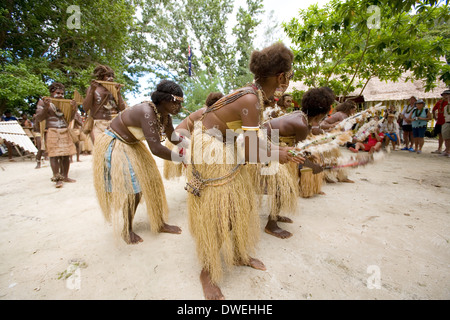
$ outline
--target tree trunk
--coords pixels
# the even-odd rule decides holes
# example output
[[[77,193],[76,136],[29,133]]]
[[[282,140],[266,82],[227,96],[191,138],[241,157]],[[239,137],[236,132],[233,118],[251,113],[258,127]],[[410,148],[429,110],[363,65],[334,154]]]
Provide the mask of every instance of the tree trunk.
[[[344,95],[345,97],[348,93],[349,89],[353,82],[358,72],[360,67],[366,51],[367,51],[368,43],[369,43],[370,35],[372,29],[369,29],[364,50],[362,54],[359,62],[354,74],[345,91],[344,90]]]

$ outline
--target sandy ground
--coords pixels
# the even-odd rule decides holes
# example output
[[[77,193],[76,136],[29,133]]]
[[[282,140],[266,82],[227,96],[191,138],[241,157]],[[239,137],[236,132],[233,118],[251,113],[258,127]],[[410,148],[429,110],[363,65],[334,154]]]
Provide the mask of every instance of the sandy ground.
[[[262,232],[268,213],[264,207],[260,210],[261,238],[255,256],[263,261],[268,269],[264,272],[245,267],[236,267],[226,273],[221,288],[226,298],[239,300],[256,299],[284,299],[450,299],[450,159],[430,154],[438,146],[436,141],[427,140],[422,155],[401,151],[388,153],[383,161],[348,171],[355,184],[340,183],[324,185],[323,190],[326,194],[308,199],[299,198],[299,211],[292,224],[282,225],[295,235],[289,239],[282,240]],[[39,170],[34,169],[35,162],[27,160],[11,163],[2,158],[0,164],[0,236],[0,300],[21,299],[204,299],[199,277],[200,267],[197,260],[194,242],[189,232],[184,179],[164,181],[170,209],[168,223],[180,226],[184,232],[180,235],[150,233],[143,205],[138,208],[134,229],[145,241],[138,245],[126,245],[123,241],[115,239],[112,227],[105,223],[96,200],[92,182],[91,156],[82,156],[82,162],[72,164],[70,174],[78,182],[56,189],[50,180],[51,172],[48,162]],[[158,159],[158,163],[162,171],[162,161]]]

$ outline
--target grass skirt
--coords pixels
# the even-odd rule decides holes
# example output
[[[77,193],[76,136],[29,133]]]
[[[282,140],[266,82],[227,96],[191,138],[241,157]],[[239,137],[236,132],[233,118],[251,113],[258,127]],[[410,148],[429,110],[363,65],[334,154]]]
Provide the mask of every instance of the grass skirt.
[[[190,230],[196,243],[198,257],[202,267],[210,273],[212,282],[216,284],[220,281],[223,273],[222,255],[226,266],[231,266],[237,262],[248,263],[250,254],[254,251],[260,232],[255,192],[248,170],[250,165],[242,165],[231,178],[217,181],[217,185],[204,187],[199,197],[188,192],[188,206]],[[203,132],[201,128],[194,129],[190,152],[196,151],[197,144],[202,145],[203,155],[208,150],[216,150],[215,158],[222,160],[223,165],[216,162],[208,164],[203,161],[201,164],[194,164],[203,179],[222,177],[229,173],[236,165],[232,163],[226,164],[226,153],[236,151],[236,145],[227,145]],[[186,172],[188,181],[193,179],[192,164],[189,164]],[[222,149],[222,154],[217,154],[217,151]]]
[[[168,209],[163,182],[156,163],[147,147],[141,142],[134,144],[126,144],[102,132],[96,139],[93,157],[93,174],[94,185],[100,206],[105,219],[113,224],[117,231],[122,217],[126,226],[129,226],[128,215],[121,213],[129,206],[134,206],[134,195],[136,192],[136,181],[142,195],[141,200],[144,200],[147,208],[147,213],[150,223],[150,227],[153,232],[158,232],[168,215]],[[112,145],[110,168],[108,166],[107,155]],[[109,170],[109,179],[106,177]]]
[[[183,175],[183,165],[182,163],[165,160],[164,159],[163,175],[166,180],[168,180],[180,177]],[[167,139],[165,145],[170,150],[178,153],[179,150],[177,146],[172,143],[171,143],[169,139]]]
[[[339,159],[343,156],[341,151],[338,145],[335,145],[330,148],[325,149],[322,154],[322,160],[323,164],[331,166],[338,165]],[[334,181],[334,180],[341,181],[347,179],[348,175],[348,170],[344,168],[341,168],[337,170],[326,170],[324,177],[326,179]]]
[[[260,186],[256,188],[256,192],[259,196],[259,203],[262,204],[262,196],[267,193],[268,205],[270,209],[270,218],[275,219],[282,212],[284,214],[291,215],[297,212],[298,207],[297,202],[299,194],[298,191],[298,174],[296,171],[297,164],[290,162],[286,164],[272,163],[273,174],[266,175],[262,175],[261,170],[265,167],[260,164],[252,166],[250,170],[254,186]]]
[[[301,197],[306,198],[312,197],[316,194],[320,193],[322,188],[325,173],[323,172],[317,174],[313,174],[312,168],[304,167],[301,171],[299,187]],[[318,156],[313,155],[308,158],[312,162],[317,164],[321,164]]]

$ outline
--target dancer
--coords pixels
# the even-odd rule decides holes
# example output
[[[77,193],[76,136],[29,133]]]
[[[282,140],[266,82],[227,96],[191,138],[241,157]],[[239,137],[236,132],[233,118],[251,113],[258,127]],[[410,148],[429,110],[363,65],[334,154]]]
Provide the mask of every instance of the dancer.
[[[121,209],[123,214],[123,221],[122,238],[128,244],[135,244],[143,241],[141,237],[133,232],[132,225],[138,204],[142,199],[146,202],[147,213],[152,231],[178,234],[182,232],[179,227],[166,224],[165,220],[168,214],[168,209],[163,182],[155,161],[152,154],[163,159],[181,161],[178,154],[173,153],[161,144],[161,138],[165,135],[171,137],[174,129],[170,115],[175,115],[180,111],[183,98],[183,93],[179,85],[171,81],[163,80],[157,86],[156,91],[151,94],[152,101],[144,102],[128,108],[120,113],[111,123],[110,127],[97,137],[95,144],[93,157],[94,179],[94,184],[99,203],[105,218],[108,222],[112,221],[114,226],[118,225]],[[143,142],[144,140],[148,143],[151,153]],[[172,141],[175,145],[179,141]]]
[[[330,92],[327,88],[315,88],[309,90],[303,95],[302,102],[302,110],[293,112],[271,120],[265,123],[264,128],[268,130],[268,136],[272,139],[274,134],[279,137],[280,145],[294,147],[297,143],[306,139],[311,132],[311,126],[318,123],[328,114],[335,99],[334,93]],[[286,190],[289,185],[285,181],[284,188],[280,188],[280,182],[283,181],[282,176],[283,170],[280,169],[276,175],[266,177],[270,180],[276,178],[275,183],[279,190],[275,195],[274,206],[273,205],[265,228],[265,232],[283,239],[293,236],[290,232],[282,229],[277,225],[277,222],[286,222],[293,223],[290,218],[278,215],[284,208],[295,212],[295,207],[297,194],[297,190],[305,197],[311,196],[307,189],[312,189],[314,193],[319,193],[323,179],[323,175],[318,174],[318,179],[313,175],[311,167],[299,167],[294,163],[291,162],[281,166],[288,170],[288,176],[294,185],[293,190]],[[311,158],[310,166],[318,162]],[[288,206],[294,201],[294,209]],[[278,143],[273,138],[272,143]],[[290,199],[294,197],[293,201]]]
[[[194,128],[194,123],[200,119],[202,115],[206,108],[211,106],[221,98],[224,96],[221,92],[213,92],[208,95],[205,102],[205,106],[189,114],[175,129],[175,132],[179,135],[174,139],[182,139],[184,143],[181,143],[176,146],[168,139],[166,141],[166,147],[175,152],[177,152],[180,154],[184,154],[188,147],[192,132]],[[164,178],[168,180],[174,178],[181,177],[184,166],[184,164],[166,160],[164,162],[163,174]]]
[[[334,113],[329,117],[323,120],[320,125],[320,128],[326,131],[328,131],[333,128],[339,123],[343,120],[347,118],[355,113],[357,109],[356,103],[354,101],[350,100],[346,100],[346,101],[342,103],[337,106]]]
[[[72,183],[77,181],[68,177],[70,166],[70,156],[77,153],[68,129],[68,123],[72,120],[77,108],[76,100],[71,100],[71,115],[69,119],[66,119],[63,112],[51,102],[51,98],[62,99],[64,99],[64,94],[65,88],[63,84],[54,82],[49,87],[51,97],[40,100],[37,105],[36,118],[36,122],[41,122],[46,120],[47,133],[45,135],[45,148],[50,159],[50,164],[53,174],[52,180],[55,184],[56,188],[61,188],[64,182]],[[40,160],[38,160],[38,166],[40,166]]]
[[[105,86],[96,81],[113,82],[115,77],[114,72],[109,66],[103,65],[99,65],[94,70],[93,76],[95,76],[97,80],[92,80],[90,86],[87,90],[86,96],[83,102],[83,109],[94,119],[92,128],[91,129],[91,137],[94,144],[95,142],[95,138],[107,128],[115,115],[119,112],[125,110],[126,105],[120,92],[121,86],[116,84],[115,89],[108,90]],[[117,100],[114,96],[112,90],[116,90],[117,96]]]
[[[227,265],[243,265],[265,271],[265,266],[261,261],[250,256],[255,247],[259,234],[259,218],[257,210],[254,184],[247,165],[233,157],[237,154],[253,162],[264,160],[263,154],[254,151],[264,146],[257,136],[262,116],[262,107],[267,97],[272,96],[276,88],[288,86],[292,71],[293,53],[280,42],[260,51],[254,51],[251,56],[250,70],[256,77],[253,85],[239,89],[227,95],[205,110],[193,133],[190,151],[192,158],[187,171],[189,181],[185,187],[189,191],[188,201],[190,229],[196,242],[197,251],[202,268],[200,279],[206,299],[225,299],[218,285],[222,275],[221,252]],[[293,157],[287,152],[291,149],[270,145],[272,155],[278,156],[279,162],[295,161],[302,162],[302,158]],[[234,132],[230,129],[244,131],[244,136],[226,136]]]

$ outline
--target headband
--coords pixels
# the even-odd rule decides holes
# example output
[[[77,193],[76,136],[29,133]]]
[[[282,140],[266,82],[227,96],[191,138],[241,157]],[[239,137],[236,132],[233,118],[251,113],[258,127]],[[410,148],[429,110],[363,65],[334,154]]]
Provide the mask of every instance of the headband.
[[[184,102],[184,98],[182,97],[176,96],[172,94],[171,95],[173,98],[174,103],[176,101]]]

